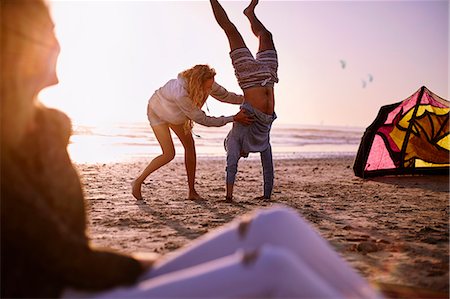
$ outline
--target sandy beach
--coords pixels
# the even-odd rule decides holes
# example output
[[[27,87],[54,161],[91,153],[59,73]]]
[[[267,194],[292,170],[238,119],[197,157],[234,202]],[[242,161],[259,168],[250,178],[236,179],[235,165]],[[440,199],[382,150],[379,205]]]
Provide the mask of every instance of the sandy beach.
[[[230,221],[236,217],[258,208],[281,204],[294,208],[363,276],[373,284],[379,283],[409,286],[448,294],[449,284],[449,176],[419,176],[383,177],[366,180],[354,176],[352,168],[354,156],[337,158],[307,159],[275,159],[275,185],[272,203],[253,199],[262,194],[262,177],[259,159],[241,160],[235,191],[235,203],[225,203],[224,175],[225,159],[198,158],[197,167],[197,191],[205,197],[204,201],[186,201],[187,191],[186,176],[182,158],[178,158],[149,177],[143,187],[143,196],[147,202],[138,204],[130,192],[130,183],[146,165],[146,162],[100,164],[77,164],[85,194],[88,214],[89,232],[94,245],[102,247],[106,246],[124,252],[154,252],[160,254],[170,253],[209,231]]]

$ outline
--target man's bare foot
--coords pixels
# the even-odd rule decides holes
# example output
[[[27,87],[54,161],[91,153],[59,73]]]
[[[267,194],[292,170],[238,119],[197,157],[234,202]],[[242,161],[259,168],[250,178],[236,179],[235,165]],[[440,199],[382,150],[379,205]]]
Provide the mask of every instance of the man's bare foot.
[[[143,200],[143,198],[141,192],[141,184],[136,182],[135,180],[131,183],[132,189],[132,193],[133,197],[137,200]]]
[[[249,14],[254,14],[254,12],[255,8],[259,1],[260,0],[252,0],[248,7],[244,9],[244,14],[247,16],[251,15]]]
[[[199,195],[195,190],[194,192],[190,192],[188,198],[188,200],[204,200],[204,198]]]

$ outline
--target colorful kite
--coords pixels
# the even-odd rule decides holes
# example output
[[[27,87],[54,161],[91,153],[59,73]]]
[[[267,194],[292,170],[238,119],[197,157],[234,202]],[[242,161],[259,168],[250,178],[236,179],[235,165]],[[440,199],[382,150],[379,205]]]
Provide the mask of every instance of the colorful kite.
[[[407,174],[448,174],[450,167],[450,153],[449,124],[450,102],[436,95],[424,86],[404,101],[382,107],[373,123],[367,128],[362,138],[353,167],[355,175],[363,178],[373,176]]]

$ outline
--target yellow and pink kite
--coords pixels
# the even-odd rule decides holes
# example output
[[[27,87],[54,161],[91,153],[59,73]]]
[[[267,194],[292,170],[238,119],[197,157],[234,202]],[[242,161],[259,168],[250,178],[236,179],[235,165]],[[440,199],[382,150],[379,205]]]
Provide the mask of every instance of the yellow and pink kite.
[[[382,107],[373,123],[367,128],[362,138],[353,168],[355,175],[363,178],[375,176],[405,174],[449,174],[450,159],[449,120],[450,102],[434,94],[423,85],[418,91],[403,101]]]

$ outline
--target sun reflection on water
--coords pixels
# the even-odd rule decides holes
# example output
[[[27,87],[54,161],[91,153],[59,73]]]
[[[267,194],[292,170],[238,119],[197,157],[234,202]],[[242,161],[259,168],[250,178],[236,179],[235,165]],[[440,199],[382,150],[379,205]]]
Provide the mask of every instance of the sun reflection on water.
[[[161,153],[161,149],[150,127],[146,124],[137,123],[131,124],[84,126],[74,126],[74,132],[71,137],[68,149],[70,156],[75,163],[86,163],[90,164],[101,163],[126,162],[149,160]],[[272,151],[275,157],[288,157],[302,155],[309,157],[318,157],[334,155],[352,154],[356,153],[362,132],[355,130],[337,130],[308,128],[298,127],[276,127],[272,129],[271,136]],[[232,125],[228,125],[220,128],[208,128],[196,125],[193,132],[200,137],[194,137],[197,155],[201,157],[220,157],[225,158],[226,154],[223,143]],[[178,138],[172,133],[177,158],[184,156],[184,150]],[[259,154],[251,154],[249,159],[259,159]]]

